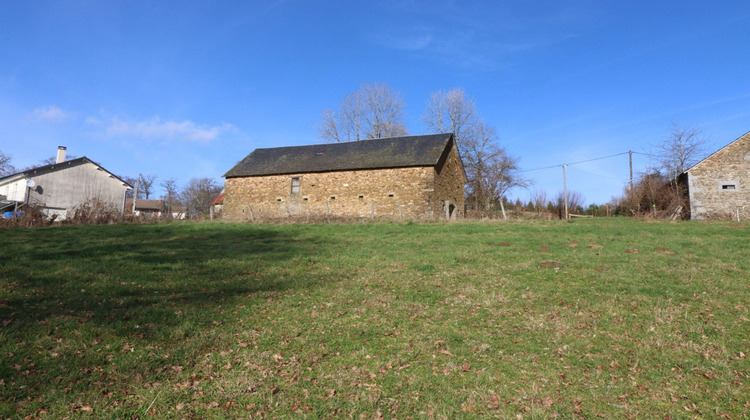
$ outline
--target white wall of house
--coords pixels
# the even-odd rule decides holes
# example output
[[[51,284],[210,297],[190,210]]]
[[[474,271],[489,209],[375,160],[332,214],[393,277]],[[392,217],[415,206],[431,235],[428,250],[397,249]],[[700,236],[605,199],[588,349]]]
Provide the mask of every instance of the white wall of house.
[[[71,209],[85,202],[95,199],[112,204],[121,211],[124,201],[124,197],[127,187],[118,179],[91,162],[84,162],[55,171],[36,175],[30,173],[30,177],[37,185],[29,191],[29,202],[38,203],[44,207],[62,209]]]
[[[17,180],[15,180],[0,186],[0,195],[7,196],[7,199],[13,201],[24,202],[26,197],[27,187],[26,182],[27,182],[26,178],[21,177]]]

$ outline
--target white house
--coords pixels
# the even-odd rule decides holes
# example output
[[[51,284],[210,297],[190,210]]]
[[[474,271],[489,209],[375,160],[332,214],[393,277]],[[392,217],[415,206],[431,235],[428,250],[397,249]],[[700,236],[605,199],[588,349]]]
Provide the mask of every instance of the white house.
[[[61,146],[58,150],[56,162],[52,164],[26,170],[0,178],[0,212],[7,211],[22,210],[24,206],[31,205],[41,208],[42,212],[49,217],[56,215],[58,220],[62,220],[79,205],[88,201],[95,200],[109,204],[123,212],[126,193],[132,186],[86,157],[65,161],[66,148]]]

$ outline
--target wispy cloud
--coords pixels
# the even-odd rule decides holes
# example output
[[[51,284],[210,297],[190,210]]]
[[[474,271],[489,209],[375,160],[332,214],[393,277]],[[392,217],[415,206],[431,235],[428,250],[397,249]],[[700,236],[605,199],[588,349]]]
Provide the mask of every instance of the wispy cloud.
[[[114,117],[103,121],[92,118],[87,119],[88,124],[103,126],[105,133],[108,137],[144,139],[149,140],[166,140],[196,142],[210,142],[217,139],[223,134],[236,131],[236,127],[228,123],[212,126],[201,125],[189,120],[179,121],[171,121],[163,120],[157,116],[145,121],[127,121]]]
[[[58,107],[54,105],[50,105],[38,108],[37,108],[32,112],[33,120],[38,121],[48,122],[55,123],[61,123],[65,122],[74,118],[74,113],[65,111]]]
[[[425,13],[420,3],[407,3],[406,7],[400,3],[394,7],[411,21],[408,26],[396,24],[380,26],[371,37],[373,42],[383,47],[408,53],[417,53],[424,58],[444,62],[456,66],[482,71],[492,71],[509,66],[522,55],[548,49],[578,37],[580,22],[586,20],[589,12],[572,10],[564,5],[538,10],[536,6],[516,6],[504,5],[478,10],[453,1],[447,1]]]
[[[379,44],[388,48],[407,51],[415,51],[424,49],[430,46],[433,36],[427,32],[422,34],[416,34],[401,36],[395,36],[390,34],[379,37],[377,41]]]

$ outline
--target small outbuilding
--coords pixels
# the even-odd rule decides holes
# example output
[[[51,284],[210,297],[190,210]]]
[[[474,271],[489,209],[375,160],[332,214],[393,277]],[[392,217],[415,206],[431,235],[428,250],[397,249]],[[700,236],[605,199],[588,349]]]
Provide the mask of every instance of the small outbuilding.
[[[750,219],[750,131],[690,168],[681,175],[681,181],[686,184],[689,198],[691,219],[728,218],[740,220]]]
[[[302,146],[256,149],[225,174],[224,217],[229,220],[239,221],[265,218],[326,217],[410,219],[453,219],[463,217],[464,207],[464,188],[467,178],[453,134],[447,133]]]
[[[152,217],[156,218],[161,217],[165,214],[166,210],[165,203],[161,200],[140,199],[135,200],[135,207],[134,205],[133,198],[127,198],[125,205],[125,213],[132,213],[136,216]]]

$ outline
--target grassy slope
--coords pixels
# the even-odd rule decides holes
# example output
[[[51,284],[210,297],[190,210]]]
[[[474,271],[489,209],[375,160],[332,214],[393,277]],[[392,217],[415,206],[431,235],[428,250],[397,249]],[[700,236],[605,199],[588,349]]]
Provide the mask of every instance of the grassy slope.
[[[89,413],[104,417],[231,417],[264,414],[275,416],[377,415],[453,417],[456,413],[523,417],[619,416],[740,416],[750,410],[750,283],[749,228],[745,225],[682,223],[648,223],[619,219],[595,219],[572,223],[293,225],[184,224],[68,227],[2,231],[6,252],[0,264],[0,413],[3,417],[42,413],[58,417]]]

